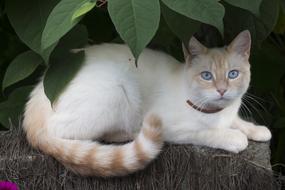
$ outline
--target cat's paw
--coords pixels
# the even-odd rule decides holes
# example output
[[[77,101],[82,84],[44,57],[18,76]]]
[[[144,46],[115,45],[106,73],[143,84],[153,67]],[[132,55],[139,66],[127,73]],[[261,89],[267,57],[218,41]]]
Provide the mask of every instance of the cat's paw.
[[[252,130],[251,128],[249,135],[248,133],[248,138],[255,141],[259,141],[263,142],[268,141],[270,140],[272,136],[270,131],[267,127],[263,126],[255,126]]]
[[[240,131],[238,130],[228,130],[224,132],[223,143],[220,148],[231,152],[238,153],[244,150],[248,145],[248,141],[247,136]]]

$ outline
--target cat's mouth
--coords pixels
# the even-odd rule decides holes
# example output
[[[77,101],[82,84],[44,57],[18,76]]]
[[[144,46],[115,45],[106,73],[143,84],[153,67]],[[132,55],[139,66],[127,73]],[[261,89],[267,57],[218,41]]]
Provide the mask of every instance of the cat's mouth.
[[[230,99],[223,97],[221,97],[215,100],[216,101],[228,101]]]
[[[212,103],[209,103],[210,105],[216,107],[220,108],[224,108],[228,106],[231,102],[231,99],[226,97],[221,97],[216,99],[215,99],[210,102]]]

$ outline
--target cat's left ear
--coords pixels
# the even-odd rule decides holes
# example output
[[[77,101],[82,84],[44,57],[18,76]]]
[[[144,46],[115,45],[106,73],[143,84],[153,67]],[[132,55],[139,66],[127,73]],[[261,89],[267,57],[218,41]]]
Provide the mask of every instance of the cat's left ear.
[[[245,30],[238,34],[236,37],[230,44],[227,48],[228,51],[237,53],[238,54],[242,56],[247,59],[249,59],[250,54],[251,42],[251,36],[249,31],[247,30]]]

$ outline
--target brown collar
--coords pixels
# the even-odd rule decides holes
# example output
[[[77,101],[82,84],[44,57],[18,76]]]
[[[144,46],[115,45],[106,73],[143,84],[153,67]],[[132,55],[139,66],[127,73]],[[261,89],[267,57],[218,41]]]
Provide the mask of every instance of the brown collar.
[[[215,113],[219,112],[223,110],[223,108],[209,109],[207,109],[201,108],[192,103],[190,100],[187,100],[187,103],[193,108],[198,111],[209,114],[214,113]]]

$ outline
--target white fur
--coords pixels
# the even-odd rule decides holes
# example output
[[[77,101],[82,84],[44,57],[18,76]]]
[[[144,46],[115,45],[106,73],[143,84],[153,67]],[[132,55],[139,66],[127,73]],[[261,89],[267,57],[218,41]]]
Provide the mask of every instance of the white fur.
[[[145,116],[149,113],[154,113],[160,116],[163,122],[164,137],[166,141],[177,143],[190,143],[225,149],[234,152],[238,152],[246,148],[247,144],[247,139],[245,134],[236,129],[232,129],[234,121],[238,118],[237,114],[241,103],[241,96],[219,113],[207,114],[198,111],[189,106],[186,102],[189,97],[189,91],[185,77],[185,65],[180,63],[170,56],[163,53],[147,49],[146,48],[140,56],[138,62],[138,68],[135,67],[133,56],[127,46],[123,45],[109,44],[103,44],[85,48],[86,60],[81,70],[71,82],[54,105],[53,111],[47,121],[49,126],[48,130],[56,136],[71,139],[77,139],[92,140],[100,138],[104,133],[119,130],[127,131],[129,133],[137,133]],[[268,129],[261,129],[265,131],[255,136],[251,134],[252,139],[264,141],[269,140]],[[101,160],[102,164],[108,165],[110,161],[109,155],[109,151],[98,151],[107,155],[96,155],[107,159]],[[152,149],[152,144],[142,137],[138,139],[144,142],[144,149],[148,151]],[[32,95],[32,97],[39,93],[43,96],[43,88],[37,87]],[[135,154],[132,152],[125,152],[126,158],[131,157]],[[136,162],[133,160],[123,160],[126,164],[130,162]],[[41,82],[38,86],[42,86]]]

